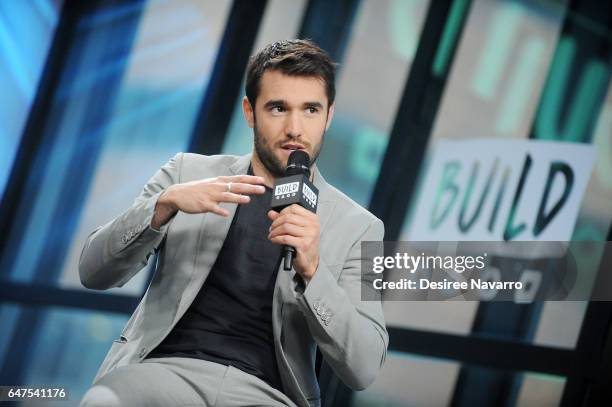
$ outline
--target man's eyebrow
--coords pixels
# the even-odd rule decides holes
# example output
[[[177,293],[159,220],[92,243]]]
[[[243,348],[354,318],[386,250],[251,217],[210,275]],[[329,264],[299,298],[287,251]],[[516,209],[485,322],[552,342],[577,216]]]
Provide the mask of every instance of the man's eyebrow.
[[[267,101],[264,105],[264,108],[268,108],[276,106],[284,106],[286,101],[278,99],[276,100],[271,100]]]
[[[314,101],[312,102],[306,102],[304,103],[304,107],[311,108],[317,108],[322,109],[323,107],[323,106],[320,102]]]
[[[264,108],[271,108],[277,106],[286,106],[287,104],[285,100],[279,99],[268,100],[264,105]],[[317,101],[311,101],[307,102],[304,102],[303,105],[304,108],[314,108],[323,109],[323,104]]]

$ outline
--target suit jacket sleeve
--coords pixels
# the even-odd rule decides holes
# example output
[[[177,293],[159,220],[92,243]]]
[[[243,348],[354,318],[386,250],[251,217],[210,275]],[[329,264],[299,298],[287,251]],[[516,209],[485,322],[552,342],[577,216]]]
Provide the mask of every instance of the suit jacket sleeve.
[[[325,359],[339,377],[346,385],[355,390],[362,390],[374,381],[385,360],[388,338],[380,300],[376,301],[361,301],[361,291],[363,283],[361,269],[361,241],[381,241],[384,235],[384,224],[376,218],[368,227],[363,234],[352,246],[338,279],[332,274],[327,265],[320,261],[318,269],[302,293],[297,295],[297,300],[305,314],[310,331]]]
[[[161,243],[164,237],[169,224],[164,225],[160,230],[155,230],[150,226],[157,200],[165,189],[171,185],[179,182],[179,174],[183,155],[179,153],[163,166],[156,173],[148,182],[141,193],[135,200],[130,208],[107,224],[96,229],[88,236],[80,257],[79,266],[79,273],[82,284],[88,288],[103,290],[122,286],[147,264],[148,257],[154,253]]]

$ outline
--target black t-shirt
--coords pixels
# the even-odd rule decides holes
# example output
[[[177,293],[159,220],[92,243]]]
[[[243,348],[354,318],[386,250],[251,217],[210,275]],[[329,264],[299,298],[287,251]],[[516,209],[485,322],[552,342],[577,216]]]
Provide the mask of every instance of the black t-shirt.
[[[271,222],[267,216],[272,190],[266,187],[266,193],[261,195],[251,195],[251,202],[239,205],[222,248],[208,278],[192,304],[171,332],[156,349],[151,352],[148,357],[176,356],[197,358],[233,366],[262,379],[282,392],[282,386],[278,372],[273,341],[272,320],[272,302],[275,283],[281,256],[281,246],[270,242],[267,238]],[[213,213],[206,216],[218,216]]]

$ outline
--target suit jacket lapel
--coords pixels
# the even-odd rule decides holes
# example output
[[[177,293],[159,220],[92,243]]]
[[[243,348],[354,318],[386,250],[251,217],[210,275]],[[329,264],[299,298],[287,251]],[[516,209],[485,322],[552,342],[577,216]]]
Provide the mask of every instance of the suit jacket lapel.
[[[247,174],[248,169],[251,162],[251,154],[249,153],[238,158],[235,163],[230,166],[229,169],[232,175],[243,175]]]
[[[294,269],[285,271],[282,264],[279,267],[274,291],[272,311],[273,315],[273,332],[277,358],[277,362],[281,368],[281,376],[283,380],[283,385],[294,394],[300,394],[305,397],[286,357],[283,348],[282,329],[283,331],[283,307],[286,302],[295,301],[295,295],[293,292],[294,278],[296,273]],[[320,233],[323,234],[327,223],[336,203],[331,199],[329,191],[330,187],[314,166],[313,167],[314,176],[313,181],[319,191],[317,213],[319,215]]]
[[[290,301],[294,297],[293,288],[293,283],[296,273],[294,269],[286,271],[281,264],[279,267],[274,294],[273,307],[273,332],[276,340],[281,344],[282,322],[282,315],[283,305],[286,301]],[[321,236],[324,233],[326,226],[336,204],[331,198],[330,189],[331,188],[320,173],[315,165],[312,170],[314,175],[313,182],[319,191],[317,213],[319,217],[320,231]]]
[[[212,213],[208,213],[204,214],[198,233],[197,250],[192,274],[181,301],[177,314],[177,318],[180,318],[192,302],[208,276],[216,260],[225,240],[237,208],[237,204],[223,203],[220,205],[229,211],[229,216],[225,217]],[[238,160],[219,175],[233,175],[246,174],[251,160],[251,154],[241,156]]]
[[[205,270],[211,270],[225,240],[237,208],[237,204],[229,203],[222,203],[219,205],[228,210],[230,216],[224,217],[209,212],[205,216],[202,229],[203,233],[202,239],[199,243],[199,247],[202,258],[197,268]],[[230,175],[237,175],[246,174],[250,163],[251,155],[249,154],[240,157],[234,164],[228,168]]]

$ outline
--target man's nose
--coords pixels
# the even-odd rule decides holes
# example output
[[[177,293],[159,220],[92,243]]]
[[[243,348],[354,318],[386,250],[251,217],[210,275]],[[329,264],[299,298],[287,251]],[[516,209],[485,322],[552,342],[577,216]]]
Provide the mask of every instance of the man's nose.
[[[298,112],[294,112],[287,116],[286,130],[286,134],[291,138],[296,138],[302,136],[303,129],[302,124],[302,119]]]

